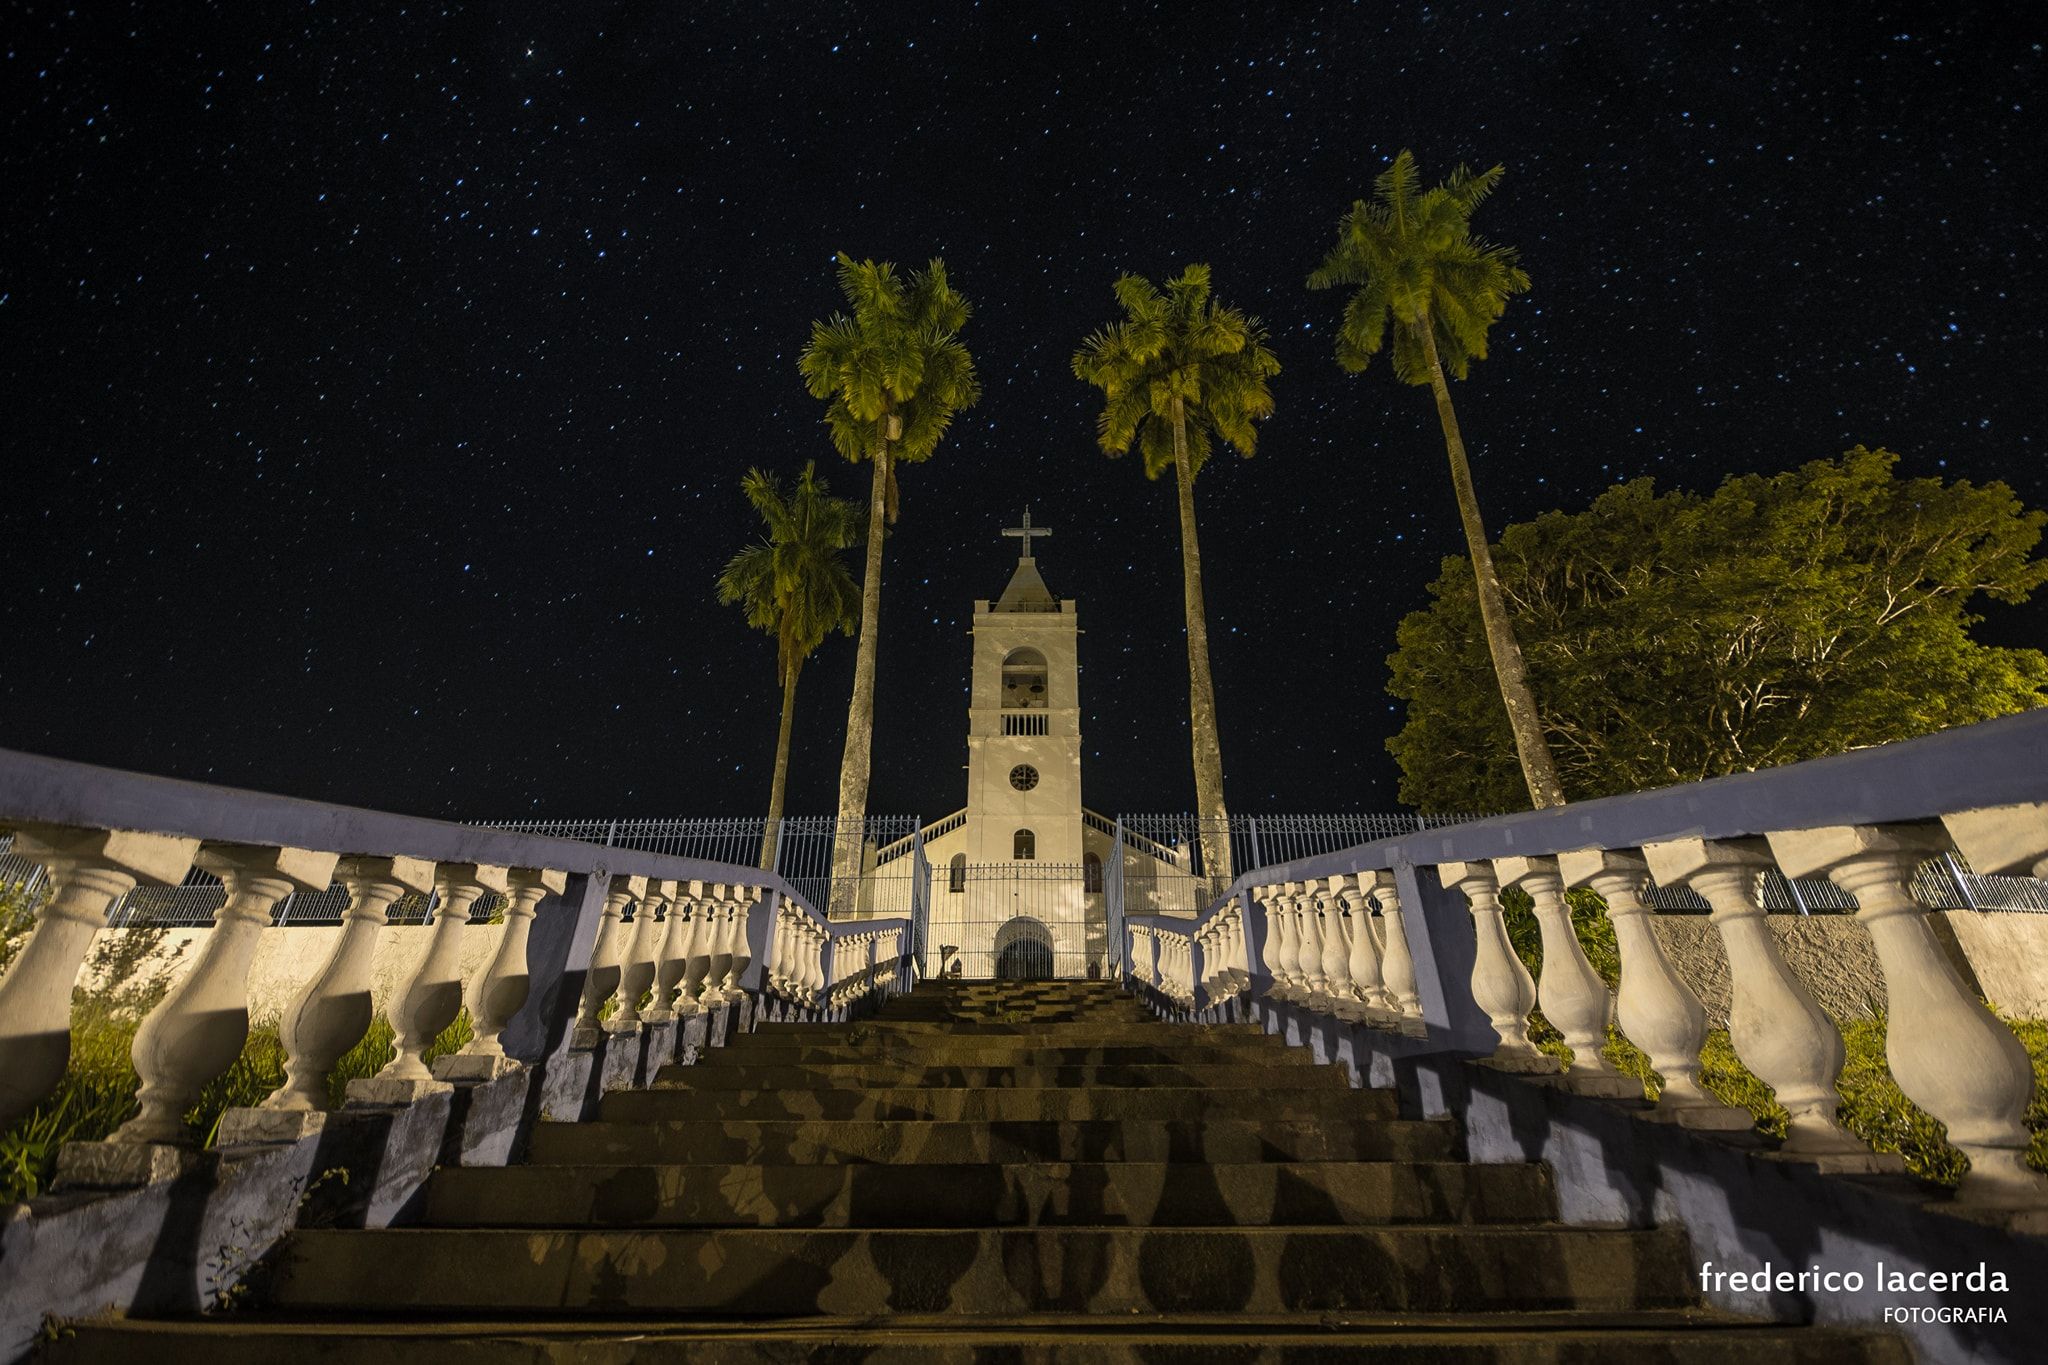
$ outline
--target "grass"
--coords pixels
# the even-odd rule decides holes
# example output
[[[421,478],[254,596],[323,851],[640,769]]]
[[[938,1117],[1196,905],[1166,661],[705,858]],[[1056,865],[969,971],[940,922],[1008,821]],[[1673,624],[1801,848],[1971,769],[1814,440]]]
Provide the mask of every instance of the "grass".
[[[138,1079],[129,1052],[139,1022],[165,996],[172,978],[169,969],[145,976],[138,969],[160,943],[164,932],[134,929],[100,937],[90,965],[97,980],[116,983],[110,991],[73,993],[70,1061],[64,1078],[50,1095],[0,1136],[0,1206],[45,1192],[65,1142],[103,1140],[137,1111]],[[254,1024],[241,1055],[228,1070],[208,1084],[184,1118],[207,1146],[213,1144],[222,1114],[230,1108],[256,1105],[285,1081],[285,1052],[274,1021]],[[380,1015],[362,1040],[340,1060],[329,1079],[329,1101],[339,1106],[349,1080],[371,1076],[395,1055],[393,1029]],[[34,903],[15,886],[0,885],[0,971],[11,961],[33,924]],[[426,1051],[427,1061],[463,1046],[472,1035],[466,1010]]]
[[[1885,1055],[1886,1018],[1835,1020],[1845,1042],[1846,1061],[1838,1082],[1837,1121],[1881,1152],[1901,1154],[1910,1173],[1941,1186],[1954,1187],[1968,1167],[1966,1158],[1947,1142],[1944,1125],[1909,1100],[1893,1081]],[[1700,1053],[1702,1086],[1726,1103],[1750,1111],[1762,1132],[1782,1138],[1788,1117],[1769,1086],[1739,1062],[1726,1029],[1710,1029]],[[2031,1168],[2048,1172],[2048,1021],[2002,1016],[2029,1053],[2035,1074],[2035,1090],[2024,1119],[2032,1139],[2025,1159]],[[1574,929],[1591,965],[1611,990],[1619,983],[1620,963],[1612,928],[1599,897],[1589,891],[1568,892]],[[1533,975],[1540,975],[1540,932],[1527,894],[1515,888],[1501,898],[1511,942]],[[1610,1026],[1602,1055],[1624,1072],[1642,1080],[1653,1099],[1662,1086],[1646,1055]],[[1531,1015],[1531,1040],[1542,1050],[1568,1062],[1573,1054],[1556,1029],[1538,1012]]]
[[[0,1204],[32,1197],[48,1188],[61,1146],[66,1142],[103,1140],[137,1111],[136,1091],[140,1082],[128,1054],[138,1020],[94,1003],[74,999],[71,1064],[55,1092],[0,1137]],[[285,1051],[274,1023],[253,1026],[243,1051],[230,1068],[208,1084],[185,1117],[189,1126],[211,1147],[225,1110],[256,1105],[285,1082]],[[350,1080],[374,1075],[395,1055],[394,1034],[389,1022],[379,1015],[364,1038],[340,1060],[329,1078],[329,1103],[339,1106]],[[428,1048],[424,1058],[429,1062],[466,1044],[472,1033],[466,1009]]]

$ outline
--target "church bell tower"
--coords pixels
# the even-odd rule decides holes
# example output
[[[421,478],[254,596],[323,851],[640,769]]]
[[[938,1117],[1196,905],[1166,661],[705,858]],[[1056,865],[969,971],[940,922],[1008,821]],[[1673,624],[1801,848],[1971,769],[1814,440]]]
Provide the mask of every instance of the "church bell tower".
[[[972,629],[974,644],[970,698],[966,860],[978,864],[1024,861],[1079,865],[1083,858],[1078,679],[1078,631],[1074,600],[1055,599],[1037,570],[1032,541],[1051,532],[1032,525],[1027,508],[1021,525],[1002,534],[1020,539],[1020,557],[1007,587],[997,601],[976,600]]]

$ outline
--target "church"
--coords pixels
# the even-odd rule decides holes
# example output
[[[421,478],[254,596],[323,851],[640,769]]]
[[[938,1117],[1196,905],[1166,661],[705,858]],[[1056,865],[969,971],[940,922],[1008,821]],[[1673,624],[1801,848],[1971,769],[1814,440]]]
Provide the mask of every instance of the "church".
[[[922,831],[930,879],[927,971],[970,978],[1015,977],[1087,978],[1107,975],[1109,878],[1147,887],[1183,872],[1187,854],[1126,833],[1118,865],[1116,821],[1083,805],[1077,602],[1055,596],[1040,573],[1032,542],[1052,532],[1032,524],[1027,508],[1021,524],[1002,533],[1020,541],[1020,556],[999,598],[974,602],[965,806]]]

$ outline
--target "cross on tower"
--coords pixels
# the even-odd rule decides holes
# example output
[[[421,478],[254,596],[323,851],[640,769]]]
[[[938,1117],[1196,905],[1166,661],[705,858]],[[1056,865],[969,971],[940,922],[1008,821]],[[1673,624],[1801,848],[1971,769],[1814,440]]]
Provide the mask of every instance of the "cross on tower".
[[[1021,527],[1002,529],[1003,536],[1021,538],[1022,544],[1020,560],[1028,560],[1032,558],[1031,540],[1033,536],[1045,537],[1052,533],[1050,528],[1034,527],[1027,507],[1024,512]]]

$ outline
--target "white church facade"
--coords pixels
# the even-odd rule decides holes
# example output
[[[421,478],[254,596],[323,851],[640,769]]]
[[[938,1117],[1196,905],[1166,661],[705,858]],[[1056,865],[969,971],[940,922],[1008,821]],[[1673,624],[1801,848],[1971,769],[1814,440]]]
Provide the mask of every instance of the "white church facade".
[[[1107,973],[1107,889],[1117,845],[1115,821],[1083,805],[1078,603],[1054,596],[1039,573],[1032,541],[1051,532],[1031,524],[1027,510],[1022,524],[1003,533],[1021,539],[1021,554],[1000,597],[974,602],[968,719],[966,805],[922,831],[930,884],[927,970],[973,978],[1004,976],[1089,977]],[[1132,886],[1150,886],[1185,866],[1185,854],[1132,835],[1123,840],[1121,876]]]

